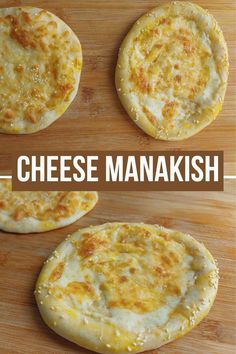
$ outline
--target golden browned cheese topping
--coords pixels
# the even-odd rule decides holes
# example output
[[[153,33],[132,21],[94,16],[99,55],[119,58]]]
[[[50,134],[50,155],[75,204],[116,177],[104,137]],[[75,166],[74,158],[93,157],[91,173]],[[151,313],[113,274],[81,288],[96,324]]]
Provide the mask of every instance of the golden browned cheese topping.
[[[168,297],[182,297],[187,281],[193,282],[194,269],[191,262],[192,257],[188,248],[172,239],[164,232],[158,231],[154,233],[145,226],[125,225],[116,228],[110,227],[95,233],[83,232],[79,240],[72,240],[73,250],[69,256],[58,264],[52,271],[49,278],[54,294],[60,298],[69,296],[68,301],[73,297],[80,303],[89,299],[93,303],[99,303],[103,297],[106,301],[107,310],[114,308],[129,310],[138,314],[148,313],[156,310],[164,305]],[[64,266],[70,263],[77,264],[76,269],[68,271]]]
[[[168,129],[171,124],[175,124],[175,120],[185,120],[187,124],[194,124],[192,118],[197,113],[201,111],[201,105],[196,98],[203,93],[209,81],[211,71],[209,67],[210,59],[212,55],[211,50],[208,46],[204,44],[199,30],[191,21],[179,16],[178,18],[173,17],[159,19],[155,21],[149,26],[144,29],[134,40],[134,45],[130,50],[129,54],[130,60],[130,75],[129,79],[133,88],[138,95],[142,96],[146,94],[150,97],[150,101],[142,102],[142,109],[146,114],[151,123],[157,126],[158,120],[162,120],[163,128]],[[212,61],[216,84],[220,82],[215,65]],[[157,100],[155,104],[159,107],[159,112],[155,111],[154,101],[152,107],[152,99]]]
[[[69,28],[58,18],[52,14],[44,10],[29,8],[13,8],[0,11],[0,44],[1,48],[0,65],[0,127],[2,131],[15,133],[22,132],[27,132],[27,128],[37,124],[45,125],[44,117],[51,112],[55,115],[59,116],[65,109],[71,99],[71,94],[75,90],[77,85],[82,63],[81,48],[78,40]]]
[[[12,192],[11,187],[11,182],[8,180],[2,180],[0,183],[0,218],[1,222],[6,213],[10,219],[18,222],[26,218],[33,218],[39,221],[53,221],[58,222],[63,219],[66,219],[75,214],[79,211],[83,212],[89,210],[94,203],[97,197],[93,192]]]

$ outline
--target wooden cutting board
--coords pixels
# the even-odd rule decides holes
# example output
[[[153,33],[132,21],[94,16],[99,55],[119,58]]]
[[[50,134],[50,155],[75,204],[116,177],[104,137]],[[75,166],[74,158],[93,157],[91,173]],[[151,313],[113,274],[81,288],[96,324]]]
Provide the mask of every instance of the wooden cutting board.
[[[214,305],[209,314],[200,325],[184,337],[173,342],[151,353],[160,354],[231,354],[235,353],[236,284],[235,237],[235,205],[236,195],[235,190],[236,182],[230,181],[226,183],[225,192],[207,192],[202,194],[194,192],[158,192],[154,193],[148,192],[139,193],[135,192],[112,193],[104,192],[99,194],[100,199],[95,209],[79,221],[68,227],[43,234],[19,235],[0,233],[0,354],[12,353],[29,354],[90,353],[53,333],[42,321],[35,302],[33,292],[36,280],[43,263],[54,249],[66,236],[81,227],[115,221],[156,223],[190,233],[204,243],[218,261],[221,276],[218,294]]]
[[[100,193],[99,203],[91,213],[74,224],[63,229],[43,234],[19,235],[0,233],[0,353],[40,354],[73,353],[89,353],[55,334],[42,322],[34,300],[33,292],[35,283],[43,262],[60,242],[70,233],[81,227],[112,221],[138,221],[157,223],[189,233],[205,243],[219,263],[221,277],[218,295],[215,303],[207,318],[195,329],[186,336],[153,352],[165,354],[235,354],[236,299],[235,218],[236,182],[228,181],[223,192],[198,193],[194,192],[118,193]],[[63,117],[46,130],[29,136],[0,136],[0,154],[9,154],[20,149],[25,150],[41,149],[46,150],[110,149],[117,150],[204,150],[225,150],[225,174],[232,174],[236,172],[235,155],[235,115],[236,89],[235,0],[202,0],[196,2],[210,10],[222,27],[229,47],[231,70],[228,89],[223,110],[219,117],[212,125],[196,136],[186,141],[178,143],[167,143],[153,140],[143,133],[131,122],[118,101],[114,86],[114,70],[119,46],[123,37],[132,24],[140,15],[163,1],[139,0],[102,1],[96,0],[30,1],[0,0],[0,6],[34,5],[53,11],[70,25],[79,37],[83,46],[84,64],[81,83],[78,96]],[[7,168],[7,159],[2,159],[0,167]]]
[[[167,142],[157,141],[144,133],[134,124],[125,112],[118,99],[114,84],[114,71],[116,63],[118,50],[122,40],[134,21],[141,15],[159,4],[166,2],[166,0],[102,0],[48,0],[34,1],[0,0],[0,6],[32,5],[50,10],[67,22],[79,37],[82,45],[84,62],[79,92],[73,103],[64,115],[48,128],[40,132],[26,136],[11,136],[0,134],[0,154],[9,153],[21,150],[76,150],[80,149],[99,150],[177,150],[224,150],[225,156],[225,174],[236,174],[235,150],[236,146],[236,121],[235,117],[236,101],[236,43],[235,39],[236,25],[236,0],[194,0],[200,5],[208,9],[215,16],[222,28],[228,45],[230,57],[230,72],[229,83],[224,105],[221,113],[214,123],[192,138],[182,142]]]

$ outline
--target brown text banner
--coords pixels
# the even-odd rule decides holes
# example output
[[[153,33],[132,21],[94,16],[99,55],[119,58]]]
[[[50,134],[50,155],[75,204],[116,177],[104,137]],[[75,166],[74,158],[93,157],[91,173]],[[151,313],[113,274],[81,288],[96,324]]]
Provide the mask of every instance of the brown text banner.
[[[12,157],[13,185],[13,190],[19,191],[62,190],[132,191],[210,191],[223,190],[223,151],[196,151],[174,152],[158,151],[154,152],[112,151],[104,151],[100,152],[92,151],[87,151],[47,152],[42,151],[29,153],[20,152]]]

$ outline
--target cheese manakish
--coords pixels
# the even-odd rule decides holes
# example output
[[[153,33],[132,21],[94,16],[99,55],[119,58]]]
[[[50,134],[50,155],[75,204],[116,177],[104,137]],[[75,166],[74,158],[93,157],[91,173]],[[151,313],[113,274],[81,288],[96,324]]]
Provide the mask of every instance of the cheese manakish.
[[[12,134],[24,134],[36,132],[48,126],[63,114],[74,98],[78,89],[82,64],[82,52],[79,40],[69,26],[56,16],[48,11],[32,7],[13,7],[0,9],[0,46],[1,50],[0,61],[0,132]]]
[[[38,306],[41,314],[47,325],[60,335],[81,346],[100,353],[135,353],[159,347],[187,333],[205,317],[213,304],[217,292],[218,282],[218,270],[214,259],[206,248],[189,235],[161,227],[157,225],[118,223],[110,223],[102,225],[79,230],[62,242],[46,262],[37,281],[35,293]]]
[[[197,133],[210,124],[216,117],[221,109],[227,85],[228,73],[228,55],[227,46],[220,28],[213,16],[207,11],[195,4],[184,1],[176,1],[155,8],[140,18],[131,29],[125,38],[120,48],[116,70],[116,86],[119,97],[128,114],[141,129],[154,138],[164,140],[182,140],[190,137]]]
[[[13,192],[12,189],[10,180],[0,180],[0,229],[8,232],[21,233],[26,233],[43,232],[69,225],[87,213],[94,207],[98,200],[98,196],[96,192]]]

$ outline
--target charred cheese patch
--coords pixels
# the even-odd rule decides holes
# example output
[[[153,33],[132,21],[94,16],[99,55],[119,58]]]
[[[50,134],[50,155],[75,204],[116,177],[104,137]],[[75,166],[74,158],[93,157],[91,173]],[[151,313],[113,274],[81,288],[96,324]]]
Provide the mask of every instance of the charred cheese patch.
[[[228,74],[228,56],[227,47],[222,32],[214,18],[206,11],[192,3],[176,1],[156,8],[139,19],[134,25],[124,40],[120,49],[116,71],[116,83],[117,91],[123,105],[130,116],[145,132],[155,138],[165,140],[182,140],[195,134],[211,123],[220,111],[226,90]]]
[[[67,108],[74,98],[78,89],[82,64],[82,53],[79,40],[69,27],[55,15],[47,11],[31,7],[16,7],[12,8],[0,9],[0,44],[1,48],[0,65],[0,132],[16,134],[35,132],[45,128],[58,118]]]
[[[218,270],[215,262],[208,250],[189,235],[155,225],[139,224],[110,223],[99,226],[82,229],[67,238],[53,253],[46,262],[37,281],[35,293],[40,312],[45,322],[57,333],[81,346],[100,353],[134,353],[156,348],[185,334],[195,326],[205,317],[212,305],[217,292],[218,280]]]
[[[98,197],[96,192],[13,192],[11,189],[11,181],[2,179],[0,182],[0,229],[10,232],[25,233],[46,231],[67,225],[73,222],[91,210],[96,204]],[[57,277],[56,273],[54,276]]]

